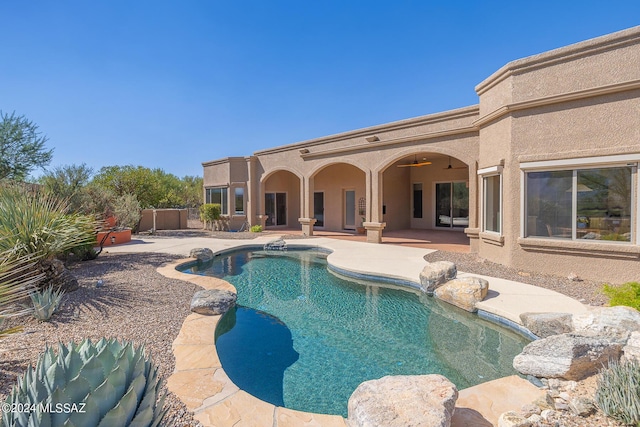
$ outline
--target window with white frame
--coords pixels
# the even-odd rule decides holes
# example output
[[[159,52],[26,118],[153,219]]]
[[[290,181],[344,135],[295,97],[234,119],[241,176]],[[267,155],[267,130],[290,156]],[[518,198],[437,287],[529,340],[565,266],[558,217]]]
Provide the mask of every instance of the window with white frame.
[[[583,167],[567,168],[552,170],[543,170],[525,171],[525,237],[543,237],[572,240],[585,240],[631,242],[633,236],[634,198],[634,177],[637,169],[633,163],[619,165],[590,165]]]
[[[502,177],[503,165],[500,165],[479,169],[477,173],[482,179],[482,221],[481,226],[483,232],[495,233],[501,235],[502,233]]]
[[[225,187],[219,187],[217,188],[206,188],[205,193],[205,202],[208,203],[219,204],[221,207],[221,215],[228,215],[228,189]]]
[[[483,176],[483,231],[501,234],[502,230],[502,174]]]

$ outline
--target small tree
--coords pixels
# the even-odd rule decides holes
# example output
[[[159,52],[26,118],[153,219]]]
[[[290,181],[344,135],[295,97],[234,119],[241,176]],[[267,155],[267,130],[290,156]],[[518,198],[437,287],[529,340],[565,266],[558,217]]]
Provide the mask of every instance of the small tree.
[[[44,146],[48,138],[38,131],[38,126],[23,116],[16,116],[14,111],[11,115],[0,112],[0,179],[9,179],[22,182],[34,168],[46,166],[51,161],[53,150],[46,150]]]
[[[219,220],[221,211],[221,207],[220,204],[204,204],[199,207],[200,213],[200,217],[204,224],[206,229],[209,223],[213,224],[213,222]]]

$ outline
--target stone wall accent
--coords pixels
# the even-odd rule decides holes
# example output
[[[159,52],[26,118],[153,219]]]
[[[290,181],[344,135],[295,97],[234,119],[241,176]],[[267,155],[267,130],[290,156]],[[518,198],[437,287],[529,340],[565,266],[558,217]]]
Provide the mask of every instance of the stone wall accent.
[[[190,255],[188,255],[192,258],[195,258],[202,262],[207,262],[213,259],[214,255],[211,249],[207,248],[195,248],[190,251]]]
[[[436,289],[434,294],[437,298],[470,312],[477,312],[476,304],[485,298],[489,289],[489,284],[487,280],[476,277],[465,277],[448,281]]]
[[[421,290],[428,295],[432,295],[437,288],[443,284],[457,277],[457,269],[455,263],[448,261],[438,261],[436,262],[428,263],[423,269],[420,275]]]
[[[528,312],[520,314],[520,318],[524,326],[537,336],[541,338],[545,338],[554,335],[573,332],[572,317],[571,313],[536,313]]]
[[[202,290],[195,293],[192,299],[190,307],[191,311],[203,315],[218,315],[226,313],[229,309],[235,305],[237,297],[235,293],[226,290],[216,289],[210,289],[208,290]]]
[[[579,335],[571,333],[552,336],[535,341],[527,345],[520,354],[515,357],[513,363],[514,368],[521,373],[546,378],[560,378],[570,380],[580,380],[596,373],[612,359],[617,360],[621,356],[622,345],[604,337]]]
[[[457,387],[442,375],[433,375],[416,376],[387,376],[377,380],[367,381],[359,385],[351,396],[348,403],[348,422],[351,427],[376,427],[380,426],[391,427],[421,426],[440,427],[449,427],[458,395]]]

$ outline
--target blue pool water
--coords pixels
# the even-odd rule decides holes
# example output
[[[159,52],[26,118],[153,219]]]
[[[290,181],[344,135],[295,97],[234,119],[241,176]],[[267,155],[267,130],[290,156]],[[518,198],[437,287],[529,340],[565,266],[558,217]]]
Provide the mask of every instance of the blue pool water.
[[[460,389],[515,373],[511,362],[528,341],[518,334],[434,299],[410,291],[390,288],[381,283],[354,281],[336,276],[327,269],[326,254],[316,250],[304,250],[273,253],[256,250],[245,250],[224,254],[205,264],[191,264],[185,272],[220,277],[234,285],[238,292],[238,306],[223,317],[216,331],[216,347],[223,367],[231,380],[242,389],[267,402],[297,410],[346,416],[348,398],[361,382],[389,375],[411,375],[437,373],[446,376]]]

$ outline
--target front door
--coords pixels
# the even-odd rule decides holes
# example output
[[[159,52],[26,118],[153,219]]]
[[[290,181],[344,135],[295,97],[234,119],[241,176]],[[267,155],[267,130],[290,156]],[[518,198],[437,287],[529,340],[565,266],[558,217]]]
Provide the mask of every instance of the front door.
[[[316,220],[315,226],[320,227],[324,227],[324,192],[314,192],[314,217]]]
[[[355,218],[356,216],[356,209],[355,190],[345,190],[344,195],[344,224],[343,228],[346,229],[355,230],[356,226]]]

